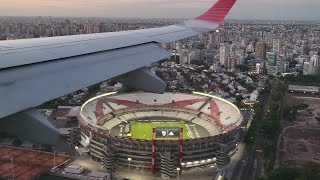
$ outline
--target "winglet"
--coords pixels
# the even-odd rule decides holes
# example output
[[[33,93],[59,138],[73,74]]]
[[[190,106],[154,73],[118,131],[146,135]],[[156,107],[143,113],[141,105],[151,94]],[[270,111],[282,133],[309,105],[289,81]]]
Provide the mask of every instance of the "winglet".
[[[229,12],[237,0],[218,0],[208,11],[196,18],[194,19],[210,22],[217,23],[221,23]]]

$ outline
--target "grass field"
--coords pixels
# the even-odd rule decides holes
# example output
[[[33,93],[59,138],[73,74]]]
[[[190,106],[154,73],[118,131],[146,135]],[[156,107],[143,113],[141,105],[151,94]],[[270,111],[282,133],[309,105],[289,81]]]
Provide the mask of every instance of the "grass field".
[[[131,132],[131,138],[138,139],[152,140],[152,134],[153,128],[162,127],[176,127],[183,128],[183,139],[190,139],[189,135],[186,128],[185,123],[169,122],[158,122],[146,123],[136,122],[132,122],[130,123],[131,127],[130,134]]]

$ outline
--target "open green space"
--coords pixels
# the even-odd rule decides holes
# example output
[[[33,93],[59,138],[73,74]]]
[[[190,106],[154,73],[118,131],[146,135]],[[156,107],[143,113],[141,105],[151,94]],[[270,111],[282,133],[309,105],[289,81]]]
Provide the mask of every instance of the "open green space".
[[[131,125],[130,130],[131,138],[138,139],[152,140],[153,132],[153,128],[162,127],[176,127],[183,128],[183,139],[190,139],[189,135],[186,128],[185,123],[181,122],[152,122],[148,123],[140,122],[131,122],[130,125]],[[170,140],[169,138],[168,140]]]

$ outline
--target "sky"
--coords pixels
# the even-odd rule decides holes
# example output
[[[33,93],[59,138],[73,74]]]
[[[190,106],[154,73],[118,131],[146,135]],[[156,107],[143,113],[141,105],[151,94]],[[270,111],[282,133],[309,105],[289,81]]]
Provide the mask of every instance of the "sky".
[[[160,18],[170,18],[174,17],[181,18],[192,18],[204,12],[212,6],[217,0],[0,0],[0,16],[67,16],[90,17],[134,17],[151,18],[155,17]],[[238,19],[271,19],[280,20],[284,19],[291,20],[320,20],[320,12],[318,9],[320,6],[320,0],[238,0],[235,6],[230,13],[227,18]]]

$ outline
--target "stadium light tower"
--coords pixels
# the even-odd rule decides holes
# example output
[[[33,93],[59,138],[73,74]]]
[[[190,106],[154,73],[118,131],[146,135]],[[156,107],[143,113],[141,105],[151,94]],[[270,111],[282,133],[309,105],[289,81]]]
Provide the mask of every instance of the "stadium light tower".
[[[132,158],[128,157],[129,165],[129,178],[128,179],[132,178],[131,177],[131,170],[130,167],[131,169],[130,163],[132,160]]]
[[[77,146],[75,146],[75,151],[76,155],[75,153],[75,158],[77,158],[78,151],[79,147]]]
[[[176,168],[177,172],[177,179],[179,180],[180,178],[180,169],[181,171],[180,167],[178,167]]]

